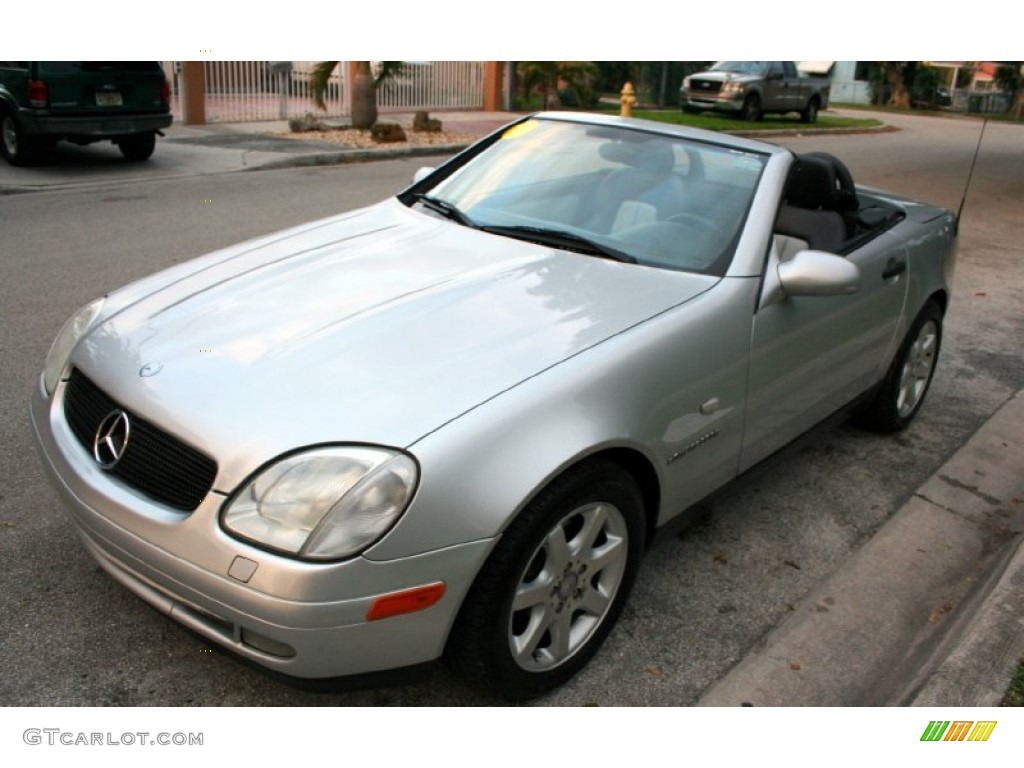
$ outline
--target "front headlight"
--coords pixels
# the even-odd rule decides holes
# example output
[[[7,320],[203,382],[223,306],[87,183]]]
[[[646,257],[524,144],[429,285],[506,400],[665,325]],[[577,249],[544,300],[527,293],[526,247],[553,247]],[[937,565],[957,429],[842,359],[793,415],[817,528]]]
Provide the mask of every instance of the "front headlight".
[[[79,310],[66,322],[57,335],[47,355],[43,375],[44,388],[48,396],[52,395],[59,379],[77,342],[89,331],[100,312],[104,302],[104,298],[100,298],[91,302]]]
[[[730,81],[724,84],[722,90],[722,94],[732,94],[743,93],[745,89],[745,83]]]
[[[222,525],[231,535],[304,559],[319,560],[340,559],[356,554],[381,538],[404,512],[412,497],[418,478],[418,469],[414,460],[406,454],[384,448],[350,446],[315,449],[285,458],[271,465],[252,478],[227,504],[222,515]]]

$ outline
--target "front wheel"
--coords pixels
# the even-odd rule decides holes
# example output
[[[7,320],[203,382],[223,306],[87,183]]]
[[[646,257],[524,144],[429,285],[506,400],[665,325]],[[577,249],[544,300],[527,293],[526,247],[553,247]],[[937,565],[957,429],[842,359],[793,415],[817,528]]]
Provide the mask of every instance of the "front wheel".
[[[754,122],[759,121],[762,116],[760,98],[755,94],[749,94],[746,98],[743,104],[741,115],[742,119],[747,121]]]
[[[631,476],[617,465],[601,458],[577,466],[556,479],[510,524],[478,576],[463,605],[446,649],[445,659],[456,672],[507,700],[521,700],[541,695],[569,679],[590,660],[615,623],[632,587],[642,554],[645,527],[642,498]]]
[[[896,432],[906,428],[919,410],[928,391],[936,366],[941,345],[942,327],[942,310],[934,301],[928,301],[920,312],[911,327],[875,397],[858,416],[859,423],[869,429],[884,433]]]

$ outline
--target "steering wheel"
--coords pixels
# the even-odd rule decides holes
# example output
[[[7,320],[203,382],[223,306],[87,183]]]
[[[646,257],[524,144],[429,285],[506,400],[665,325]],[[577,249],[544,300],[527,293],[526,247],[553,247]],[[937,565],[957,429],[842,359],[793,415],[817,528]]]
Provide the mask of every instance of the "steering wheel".
[[[698,228],[710,233],[718,239],[724,242],[727,238],[718,225],[709,219],[694,213],[682,212],[670,216],[667,221],[691,226],[696,225],[694,228]]]

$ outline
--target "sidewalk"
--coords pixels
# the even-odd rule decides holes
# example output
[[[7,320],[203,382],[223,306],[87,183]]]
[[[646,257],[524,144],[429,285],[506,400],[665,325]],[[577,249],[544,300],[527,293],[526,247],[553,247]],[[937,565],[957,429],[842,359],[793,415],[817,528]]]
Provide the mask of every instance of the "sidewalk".
[[[275,168],[326,165],[413,156],[450,155],[462,150],[470,143],[487,135],[521,116],[515,112],[436,112],[431,116],[442,121],[445,130],[468,135],[471,142],[421,146],[395,146],[384,144],[371,148],[350,148],[337,144],[288,137],[289,126],[286,120],[242,123],[226,123],[191,126],[175,124],[165,131],[165,143],[171,145],[203,147],[238,153],[236,157],[240,169]],[[399,123],[409,132],[413,123],[414,113],[389,113],[381,116],[382,121]]]
[[[803,601],[791,618],[775,628],[724,677],[703,694],[700,706],[998,706],[1024,649],[1024,391],[1017,392],[914,495],[878,533]]]

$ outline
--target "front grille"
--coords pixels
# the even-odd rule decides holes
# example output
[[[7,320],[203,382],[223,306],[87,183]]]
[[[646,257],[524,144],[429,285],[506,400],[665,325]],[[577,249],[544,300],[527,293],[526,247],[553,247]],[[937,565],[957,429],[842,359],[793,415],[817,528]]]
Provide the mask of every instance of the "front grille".
[[[691,79],[690,84],[690,91],[696,94],[706,94],[710,95],[717,94],[721,89],[722,85],[721,81],[696,79]]]
[[[125,410],[130,422],[130,436],[122,458],[108,471],[129,486],[157,501],[178,510],[189,512],[195,510],[211,489],[218,468],[214,460],[119,405],[78,369],[73,369],[64,395],[64,414],[72,431],[91,457],[98,428],[106,416],[118,409]]]

